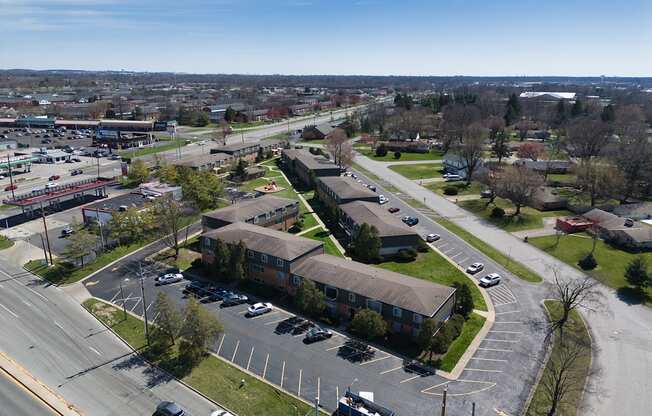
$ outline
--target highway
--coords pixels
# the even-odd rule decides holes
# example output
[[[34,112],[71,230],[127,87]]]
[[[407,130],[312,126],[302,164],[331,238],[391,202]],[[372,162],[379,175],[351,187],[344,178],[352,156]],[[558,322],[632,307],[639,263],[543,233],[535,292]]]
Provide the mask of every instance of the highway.
[[[4,371],[0,370],[0,415],[15,416],[47,416],[56,415],[53,411],[30,392],[21,385],[20,385],[9,376]]]

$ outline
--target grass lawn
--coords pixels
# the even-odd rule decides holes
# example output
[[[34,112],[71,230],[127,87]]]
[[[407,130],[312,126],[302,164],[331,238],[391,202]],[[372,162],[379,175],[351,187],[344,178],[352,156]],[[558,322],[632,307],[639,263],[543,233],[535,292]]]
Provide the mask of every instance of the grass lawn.
[[[441,195],[447,196],[444,193],[444,189],[448,187],[454,187],[458,189],[458,195],[479,195],[482,190],[484,189],[483,185],[473,180],[468,186],[465,181],[454,181],[452,182],[435,182],[424,185],[428,189]]]
[[[568,392],[557,410],[557,414],[562,414],[565,416],[577,416],[582,396],[582,389],[579,387],[584,385],[591,365],[591,355],[588,351],[587,354],[582,356],[575,361],[574,366],[569,369],[569,374],[565,377],[570,377],[574,382],[572,389]],[[526,416],[533,416],[546,414],[549,407],[549,397],[545,392],[543,385],[537,385],[533,396],[526,413]],[[590,345],[590,337],[587,329],[577,311],[572,311],[565,330],[566,337],[571,334]],[[550,319],[557,319],[561,314],[561,307],[559,303],[555,301],[547,300],[544,304]],[[555,339],[553,343],[551,355],[554,355],[559,348],[559,340]],[[547,366],[552,365],[548,361]]]
[[[310,412],[310,406],[263,382],[211,355],[203,359],[200,363],[185,374],[179,374],[171,364],[175,359],[178,351],[171,351],[171,357],[163,361],[154,357],[149,356],[150,361],[166,369],[185,382],[217,402],[231,409],[241,416],[255,416],[263,414],[267,416],[303,416]],[[110,327],[132,346],[147,355],[143,324],[141,320],[129,315],[124,321],[122,311],[101,301],[90,299],[84,302],[84,306],[97,318]],[[241,379],[245,379],[245,385],[241,389],[240,384]]]
[[[441,218],[437,218],[435,221],[452,232],[483,253],[504,267],[516,276],[526,281],[535,283],[542,282],[542,277],[522,264],[512,259],[480,239],[447,219]]]
[[[234,131],[235,130],[249,128],[258,127],[263,126],[267,124],[271,124],[271,121],[252,121],[254,122],[233,123],[230,125]]]
[[[557,188],[558,196],[567,198],[570,205],[577,206],[590,206],[591,202],[590,199],[590,195],[587,193],[571,187],[561,187]],[[606,199],[596,198],[596,205],[609,204],[616,204],[619,202],[614,199]]]
[[[573,174],[570,174],[566,173],[568,174],[548,174],[547,177],[547,181],[550,182],[558,182],[570,184],[575,184],[577,181],[577,175]]]
[[[626,267],[637,255],[605,244],[603,240],[598,240],[594,254],[598,266],[593,270],[585,272],[603,283],[619,290],[619,295],[637,302],[644,301],[648,306],[652,306],[652,287],[646,288],[646,296],[643,300],[638,292],[627,283],[624,276]],[[584,233],[562,236],[556,245],[556,236],[537,237],[528,239],[530,243],[549,254],[574,267],[581,270],[577,263],[584,256],[592,250],[592,239]],[[652,264],[652,252],[640,254],[647,260],[648,265]]]
[[[386,261],[377,266],[385,269],[448,286],[452,286],[453,282],[466,283],[471,290],[476,309],[486,311],[487,307],[479,290],[460,270],[455,267],[443,257],[431,249],[424,253],[418,253],[418,258],[414,261],[408,262]]]
[[[321,227],[301,235],[301,237],[309,238],[315,240],[321,241],[324,243],[324,247],[325,253],[331,255],[340,257],[344,257],[329,237],[330,232],[326,231]]]
[[[154,255],[153,260],[169,265],[171,267],[176,267],[183,271],[190,268],[194,260],[201,258],[201,250],[199,246],[199,236],[194,237],[189,239],[187,243],[180,248],[178,258],[174,259],[174,250],[170,248],[164,250]]]
[[[406,161],[414,161],[441,160],[443,157],[443,153],[439,151],[432,151],[429,153],[409,153],[401,152],[401,156],[398,160],[394,156],[394,152],[388,151],[387,155],[382,157],[376,156],[373,150],[369,147],[357,147],[356,150],[360,153],[374,160],[379,161],[387,162]]]
[[[118,154],[124,157],[129,158],[137,157],[167,151],[176,148],[180,146],[182,147],[186,145],[186,139],[178,138],[172,142],[172,140],[168,141],[164,144],[156,146],[146,147],[134,149],[129,149],[118,152]]]
[[[3,250],[11,247],[14,245],[14,241],[4,236],[0,236],[0,250]]]
[[[443,169],[441,164],[433,164],[423,163],[425,164],[401,165],[393,165],[389,166],[390,169],[402,175],[409,179],[420,179],[429,178],[442,177]]]
[[[451,372],[455,366],[484,324],[485,318],[476,313],[472,313],[463,325],[460,335],[452,342],[447,351],[439,360],[438,368],[444,371]]]
[[[313,140],[303,140],[295,144],[302,146],[307,146],[315,144],[325,145],[327,141],[325,140],[327,139],[317,139]]]
[[[505,230],[510,232],[529,229],[535,229],[544,227],[543,218],[547,217],[566,216],[573,214],[567,210],[545,211],[540,211],[534,208],[528,207],[523,207],[520,214],[516,217],[512,215],[515,209],[509,201],[501,198],[496,198],[494,203],[485,208],[487,199],[483,199],[463,201],[459,202],[460,206]],[[491,217],[491,212],[494,207],[499,207],[504,209],[506,214],[505,217],[499,219]]]

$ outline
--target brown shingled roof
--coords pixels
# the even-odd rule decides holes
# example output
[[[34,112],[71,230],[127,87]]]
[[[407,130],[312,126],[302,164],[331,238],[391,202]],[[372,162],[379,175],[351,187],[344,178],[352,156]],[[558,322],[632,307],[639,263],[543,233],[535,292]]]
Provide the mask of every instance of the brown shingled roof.
[[[283,198],[268,194],[257,198],[243,200],[235,204],[222,208],[203,214],[204,216],[221,220],[232,223],[240,221],[245,221],[250,218],[291,205],[296,205],[298,201],[291,199]]]
[[[358,225],[366,223],[375,227],[378,231],[380,237],[386,236],[409,235],[417,233],[405,224],[397,217],[389,213],[380,205],[376,203],[363,201],[355,201],[340,205],[340,209]]]
[[[356,182],[356,181],[348,177],[335,176],[331,177],[321,177],[317,179],[325,185],[342,199],[346,199],[365,198],[374,197],[378,198],[378,194],[377,194],[366,187]]]

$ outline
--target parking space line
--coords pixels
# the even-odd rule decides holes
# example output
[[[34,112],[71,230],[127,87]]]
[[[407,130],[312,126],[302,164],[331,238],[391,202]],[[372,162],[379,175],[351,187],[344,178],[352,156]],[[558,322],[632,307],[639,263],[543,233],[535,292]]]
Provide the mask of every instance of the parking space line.
[[[340,386],[336,385],[336,403],[338,403],[340,399],[339,394],[339,387]]]
[[[139,305],[141,301],[141,297],[140,299],[139,297],[135,305],[131,308],[130,312],[134,313],[133,312],[138,305]]]
[[[516,340],[507,340],[493,339],[485,338],[484,341],[504,342],[511,343],[517,343],[520,341]]]
[[[336,346],[332,347],[329,348],[324,351],[329,351],[340,348],[346,345],[346,343],[342,344],[340,344]]]
[[[264,379],[266,375],[266,373],[269,357],[269,352],[266,357],[264,369],[262,377]]]
[[[253,354],[254,350],[254,349],[253,345],[248,359],[247,365],[246,368],[247,372],[249,369]]]
[[[382,375],[384,374],[398,370],[404,368],[402,365],[401,366],[391,369],[383,371],[380,373],[378,373]]]
[[[255,319],[259,319],[264,317],[268,317],[272,315],[278,314],[280,312],[276,311],[273,311],[266,314],[261,315],[252,317],[248,319],[254,320]]]
[[[494,314],[496,315],[500,315],[514,313],[518,313],[521,311],[519,310],[514,310],[516,311],[512,311],[498,312]]]
[[[287,362],[283,361],[282,368],[282,372],[281,377],[280,386],[281,390],[283,387],[284,377],[285,365],[286,363]]]
[[[485,358],[475,357],[470,358],[473,360],[485,361],[500,362],[506,362],[509,360],[499,359]]]
[[[154,301],[153,301],[147,306],[146,310],[147,312],[152,305],[153,305]]]
[[[464,253],[462,252],[460,252],[454,255],[448,257],[451,259],[451,260],[460,255]]]
[[[513,350],[502,349],[486,348],[482,347],[478,347],[477,350],[493,351],[496,352],[513,352]]]
[[[444,243],[438,246],[434,246],[436,247],[440,250],[444,247],[449,245],[449,243]]]
[[[153,322],[155,322],[159,315],[159,312],[157,312],[154,317],[152,321]]]
[[[219,356],[225,337],[225,333],[222,337],[222,338],[218,347],[217,354]]]
[[[89,350],[90,349],[99,356],[101,356],[101,353],[97,350],[91,346],[89,346]]]
[[[359,365],[365,365],[373,363],[384,360],[391,357],[391,355],[386,355],[386,356],[378,358],[368,361],[362,363]]]
[[[489,333],[498,333],[515,334],[522,334],[522,332],[518,331],[512,331],[494,330],[490,330]]]
[[[265,326],[270,325],[277,324],[284,321],[289,318],[283,318],[281,319],[280,319],[269,322],[264,323]]]
[[[413,380],[422,376],[423,375],[420,374],[416,375],[412,377],[405,379],[401,381],[400,380],[400,384],[411,381],[412,380]]]
[[[465,368],[464,371],[470,371],[485,372],[498,373],[502,373],[502,370],[493,370],[483,369],[469,368]]]
[[[318,377],[317,380],[317,403],[319,403],[320,399],[320,377]]]
[[[494,324],[523,324],[523,322],[517,321],[495,321]]]
[[[469,257],[465,257],[465,258],[459,261],[458,260],[458,264],[460,264],[464,263],[469,260]]]
[[[245,310],[237,312],[237,314],[242,315],[246,314],[248,312],[246,308]]]
[[[109,302],[109,303],[113,303],[114,301],[120,293],[120,290],[118,289]]]
[[[298,390],[298,392],[297,394],[300,398],[301,394],[301,390],[302,374],[302,369],[300,369],[299,372]]]
[[[234,362],[235,357],[237,353],[237,351],[239,347],[240,342],[241,341],[237,340],[235,348],[232,356],[231,361]]]
[[[443,382],[433,386],[429,387],[425,389],[421,390],[421,393],[427,393],[428,391],[438,387],[440,387],[447,384],[451,382],[451,380],[450,380]]]
[[[443,254],[448,255],[448,253],[455,251],[456,248],[454,247],[446,251],[443,251]]]

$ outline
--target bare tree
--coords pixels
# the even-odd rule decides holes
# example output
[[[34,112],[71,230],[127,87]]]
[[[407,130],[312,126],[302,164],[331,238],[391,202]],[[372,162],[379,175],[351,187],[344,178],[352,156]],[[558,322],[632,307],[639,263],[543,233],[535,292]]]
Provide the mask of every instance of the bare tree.
[[[442,151],[446,152],[462,139],[465,128],[480,120],[480,112],[476,106],[460,104],[452,104],[444,107],[443,114],[444,121],[442,125],[442,130],[443,134],[442,139]]]
[[[353,160],[353,149],[351,143],[343,129],[336,128],[328,135],[326,143],[326,148],[332,156],[336,164],[341,168],[350,166]]]
[[[489,140],[493,143],[496,139],[499,132],[504,131],[505,123],[503,118],[495,115],[493,115],[488,117],[485,121],[485,125],[489,130]]]
[[[577,167],[577,182],[580,188],[590,195],[590,206],[594,207],[598,198],[619,198],[622,194],[625,187],[625,180],[621,172],[613,166],[602,162],[594,161],[590,163],[586,162]]]
[[[462,160],[467,172],[466,178],[467,186],[471,181],[473,176],[477,169],[480,165],[482,160],[482,154],[484,142],[485,129],[478,123],[473,123],[463,129],[462,137],[455,147],[455,152]]]
[[[180,203],[176,202],[169,194],[156,199],[154,206],[154,210],[156,221],[163,236],[163,240],[167,246],[173,249],[175,253],[175,258],[177,258],[179,253],[181,236],[179,235],[183,224],[183,211]]]
[[[551,321],[546,332],[546,339],[550,339],[556,331],[563,345],[564,330],[572,311],[580,309],[591,311],[597,310],[602,304],[602,295],[597,289],[597,282],[591,278],[587,277],[580,279],[561,278],[559,270],[554,269],[553,299],[560,303],[561,309],[561,316],[557,319]]]
[[[476,172],[474,179],[481,183],[491,192],[491,196],[487,200],[485,208],[494,202],[500,191],[499,189],[500,183],[500,176],[503,169],[497,168],[495,169],[487,168],[486,169],[482,169]]]
[[[518,121],[515,126],[518,132],[519,138],[520,141],[524,141],[527,136],[527,134],[528,130],[532,129],[533,123],[529,120],[524,118]]]
[[[523,166],[507,166],[499,177],[497,185],[499,189],[500,196],[510,200],[516,209],[513,215],[516,216],[520,214],[521,208],[530,202],[534,194],[543,183],[543,177],[536,172]]]
[[[579,158],[584,162],[590,162],[591,159],[601,155],[608,143],[610,130],[607,124],[598,119],[583,116],[575,118],[566,128],[566,147],[570,154]]]

